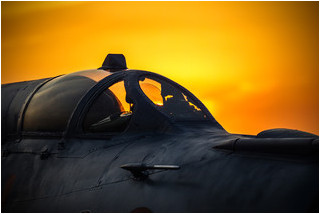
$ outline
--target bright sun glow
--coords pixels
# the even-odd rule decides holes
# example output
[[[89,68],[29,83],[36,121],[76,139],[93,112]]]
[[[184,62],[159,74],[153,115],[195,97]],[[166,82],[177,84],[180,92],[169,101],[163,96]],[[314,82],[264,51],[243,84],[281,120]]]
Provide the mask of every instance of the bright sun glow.
[[[126,56],[128,68],[147,70],[161,74],[177,82],[195,94],[207,107],[219,123],[229,132],[236,133],[256,134],[263,130],[273,128],[289,128],[318,133],[319,127],[319,34],[318,11],[319,3],[315,1],[301,2],[143,2],[1,2],[2,22],[1,84],[50,77],[82,70],[99,68],[108,53],[121,53]]]

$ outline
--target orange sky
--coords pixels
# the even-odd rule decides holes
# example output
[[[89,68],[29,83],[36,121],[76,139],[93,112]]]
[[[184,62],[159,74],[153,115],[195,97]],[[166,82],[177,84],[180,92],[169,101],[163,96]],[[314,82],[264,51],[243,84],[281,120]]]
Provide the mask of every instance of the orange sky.
[[[152,71],[166,76],[182,85],[191,91],[205,104],[216,119],[228,132],[237,133],[256,134],[265,129],[282,127],[302,130],[318,134],[319,126],[319,43],[318,2],[1,2],[1,83],[7,83],[41,78],[99,67],[102,63],[107,53],[122,53],[126,56],[128,67]]]

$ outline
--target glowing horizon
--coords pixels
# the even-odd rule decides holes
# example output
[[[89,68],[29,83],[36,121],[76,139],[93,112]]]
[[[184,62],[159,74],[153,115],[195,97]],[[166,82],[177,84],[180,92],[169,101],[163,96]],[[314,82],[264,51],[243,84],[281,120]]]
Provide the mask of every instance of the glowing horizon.
[[[121,53],[126,56],[128,68],[147,70],[161,74],[184,86],[201,100],[220,124],[230,133],[256,134],[266,129],[277,128],[291,128],[318,134],[319,130],[319,43],[318,2],[1,2],[2,9],[2,49],[1,84],[44,78],[100,67],[107,53]]]

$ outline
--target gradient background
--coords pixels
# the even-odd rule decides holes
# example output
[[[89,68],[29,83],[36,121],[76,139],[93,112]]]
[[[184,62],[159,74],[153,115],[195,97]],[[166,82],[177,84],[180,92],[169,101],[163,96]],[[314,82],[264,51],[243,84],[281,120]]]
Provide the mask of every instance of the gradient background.
[[[1,2],[1,84],[43,78],[99,67],[108,53],[122,53],[126,56],[128,68],[147,70],[161,74],[179,83],[191,91],[205,104],[216,119],[228,132],[237,133],[256,134],[265,129],[282,127],[302,130],[318,134],[319,122],[319,2],[314,2]]]

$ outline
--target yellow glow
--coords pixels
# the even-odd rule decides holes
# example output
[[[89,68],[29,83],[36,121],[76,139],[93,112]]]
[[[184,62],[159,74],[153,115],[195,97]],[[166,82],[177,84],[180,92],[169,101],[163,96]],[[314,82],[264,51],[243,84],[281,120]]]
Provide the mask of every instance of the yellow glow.
[[[194,107],[195,110],[200,111],[202,110],[199,108],[191,102],[189,101],[188,100],[187,96],[182,93],[183,96],[186,101],[188,102],[189,106],[190,106]]]
[[[1,83],[7,83],[37,79],[69,73],[81,70],[99,68],[107,53],[124,53],[129,68],[153,71],[174,80],[195,94],[208,108],[217,120],[228,132],[254,134],[266,129],[281,127],[296,129],[317,133],[319,129],[319,14],[319,3],[315,1],[301,2],[146,2],[113,2],[1,2],[2,17]]]
[[[123,80],[122,82],[121,80],[120,82],[118,82],[109,87],[108,89],[111,90],[116,97],[120,102],[122,104],[122,108],[121,111],[131,112],[130,111],[130,106],[128,102],[127,104],[125,97],[126,99],[126,93]]]
[[[159,106],[163,106],[163,103],[158,101],[153,103]]]
[[[163,106],[163,99],[161,95],[161,84],[153,80],[147,78],[143,81],[140,81],[139,83],[142,90],[149,99],[155,104],[159,106]]]
[[[190,106],[194,107],[195,110],[200,111],[201,111],[201,109],[197,107],[197,106],[190,102],[188,102]]]
[[[165,102],[166,101],[174,96],[172,95],[168,95],[163,98],[165,98]]]

